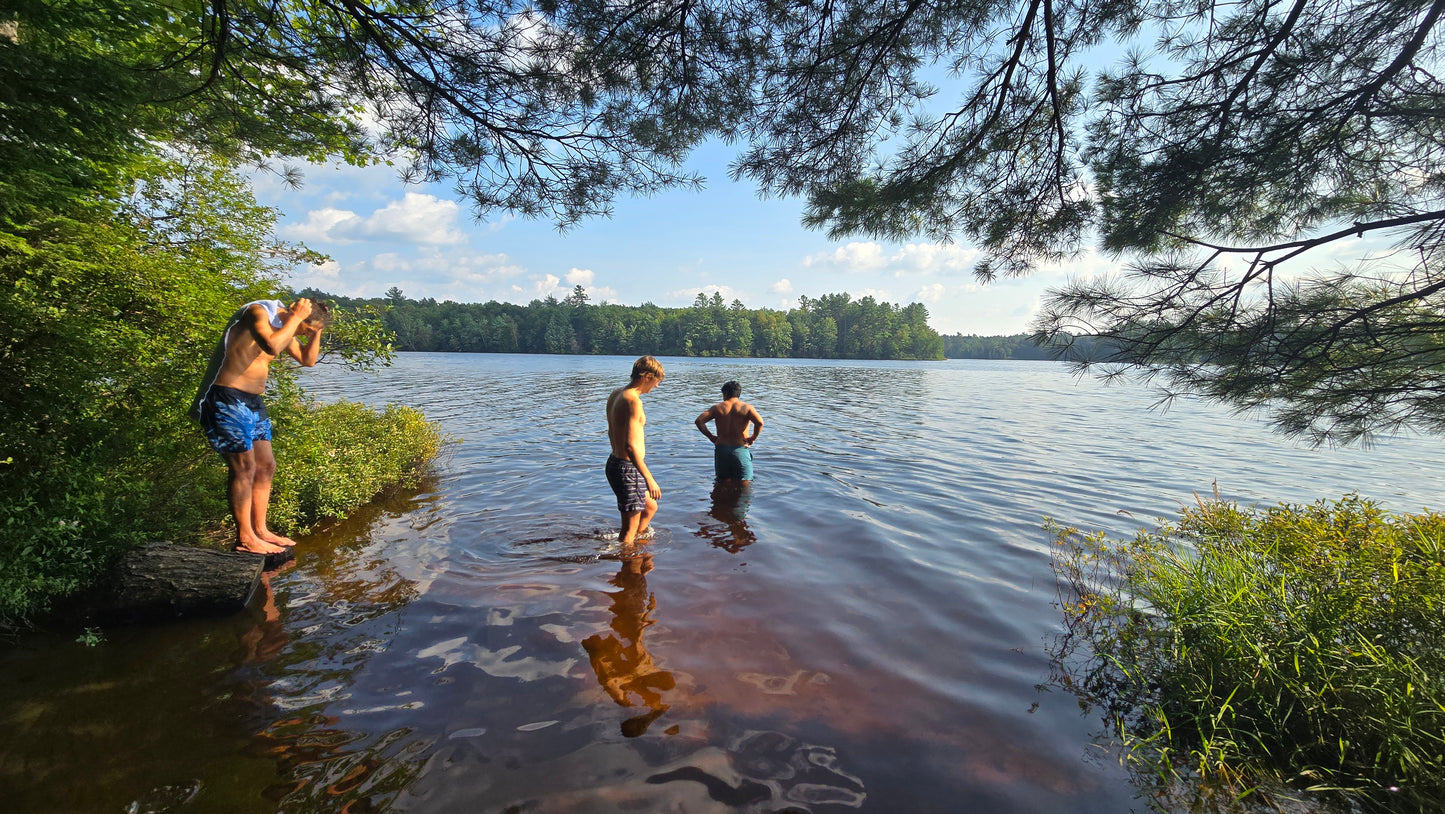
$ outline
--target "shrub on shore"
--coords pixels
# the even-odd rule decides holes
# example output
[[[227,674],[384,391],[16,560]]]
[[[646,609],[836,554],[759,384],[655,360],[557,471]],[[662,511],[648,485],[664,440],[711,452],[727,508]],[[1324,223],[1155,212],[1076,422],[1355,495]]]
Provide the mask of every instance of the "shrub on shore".
[[[1369,500],[1349,495],[1337,501],[1247,509],[1214,499],[1186,509],[1178,521],[1124,542],[1050,525],[1067,633],[1056,652],[1070,688],[1101,709],[1133,769],[1161,789],[1188,789],[1190,810],[1225,810],[1239,797],[1289,794],[1292,789],[1347,796],[1349,804],[1379,810],[1420,811],[1445,798],[1445,514],[1390,516]]]
[[[278,466],[269,520],[274,529],[296,533],[305,531],[324,518],[342,518],[390,486],[415,486],[428,463],[439,454],[444,440],[439,430],[414,408],[389,404],[379,412],[360,404],[345,401],[327,404],[299,403],[284,411],[286,420],[275,441]]]
[[[17,626],[61,597],[88,585],[116,554],[134,545],[159,540],[231,539],[235,532],[222,524],[228,513],[225,463],[206,447],[200,428],[181,417],[164,427],[171,440],[155,439],[156,447],[188,449],[189,457],[170,459],[170,470],[145,472],[130,464],[145,450],[137,448],[132,456],[95,455],[64,459],[22,481],[23,490],[0,496],[0,536],[4,536],[4,556],[0,558],[0,629]],[[445,443],[440,431],[413,408],[390,405],[379,411],[351,402],[311,404],[293,387],[269,397],[277,425],[275,441],[279,467],[271,502],[271,527],[292,534],[302,534],[324,518],[344,516],[391,486],[413,486]],[[164,463],[146,455],[149,466]]]

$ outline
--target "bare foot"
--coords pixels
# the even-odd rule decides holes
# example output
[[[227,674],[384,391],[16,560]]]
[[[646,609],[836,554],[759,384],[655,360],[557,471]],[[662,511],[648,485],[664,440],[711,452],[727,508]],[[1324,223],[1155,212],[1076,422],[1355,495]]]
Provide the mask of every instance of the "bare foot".
[[[259,532],[257,536],[266,543],[287,548],[296,546],[296,542],[289,538],[267,530]]]
[[[235,551],[264,555],[276,554],[285,551],[284,547],[261,540],[239,542],[234,548]]]

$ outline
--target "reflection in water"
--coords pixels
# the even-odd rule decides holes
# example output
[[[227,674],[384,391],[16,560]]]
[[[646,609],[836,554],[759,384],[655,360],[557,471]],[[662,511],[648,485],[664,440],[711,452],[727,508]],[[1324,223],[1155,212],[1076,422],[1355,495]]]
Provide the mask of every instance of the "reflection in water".
[[[357,691],[357,679],[396,634],[405,608],[418,597],[419,587],[375,551],[372,537],[392,521],[419,508],[415,493],[403,492],[362,508],[347,519],[306,539],[305,567],[297,569],[295,560],[264,576],[258,592],[259,618],[239,636],[242,666],[233,698],[245,705],[253,724],[245,755],[274,761],[276,775],[255,794],[285,810],[333,810],[350,814],[386,810],[392,798],[414,779],[420,764],[393,732],[376,732],[342,723],[336,705]]]
[[[748,482],[735,482],[716,481],[711,494],[711,506],[708,515],[719,523],[705,523],[696,531],[697,536],[708,540],[715,546],[735,554],[756,541],[756,536],[749,527],[745,519],[750,506],[752,495],[752,485]]]
[[[281,614],[277,606],[273,579],[296,566],[295,558],[286,561],[276,569],[263,572],[258,590],[261,615],[255,626],[239,635],[243,652],[242,663],[262,664],[271,661],[283,650],[289,639],[282,622]]]
[[[668,709],[661,692],[674,689],[676,682],[672,674],[657,667],[643,642],[643,631],[654,622],[650,617],[656,606],[656,598],[647,591],[646,574],[653,569],[652,554],[631,552],[623,555],[621,568],[610,583],[620,589],[612,593],[610,634],[595,634],[582,642],[599,683],[615,702],[623,706],[644,705],[651,711],[621,723],[621,732],[629,738],[644,734],[648,727]]]

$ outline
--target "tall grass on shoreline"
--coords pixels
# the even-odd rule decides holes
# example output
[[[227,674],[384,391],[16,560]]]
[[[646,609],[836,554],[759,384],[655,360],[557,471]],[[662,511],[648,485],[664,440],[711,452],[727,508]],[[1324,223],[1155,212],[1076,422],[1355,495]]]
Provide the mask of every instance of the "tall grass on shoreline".
[[[1156,796],[1162,790],[1193,789],[1190,810],[1230,810],[1235,799],[1302,797],[1385,811],[1425,811],[1445,797],[1445,514],[1389,515],[1370,501],[1350,494],[1337,501],[1247,509],[1217,499],[1186,508],[1179,520],[1121,542],[1048,523],[1066,630],[1056,653],[1068,687],[1103,714],[1135,774],[1152,779]]]

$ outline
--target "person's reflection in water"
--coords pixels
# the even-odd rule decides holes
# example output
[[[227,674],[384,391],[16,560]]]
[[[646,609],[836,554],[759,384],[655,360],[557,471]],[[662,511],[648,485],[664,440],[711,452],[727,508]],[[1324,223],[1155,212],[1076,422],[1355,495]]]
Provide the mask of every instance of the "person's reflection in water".
[[[600,684],[611,698],[622,706],[646,706],[650,712],[621,722],[623,736],[634,737],[644,734],[650,725],[668,709],[661,694],[676,687],[673,674],[657,667],[643,643],[643,631],[653,623],[650,616],[656,605],[655,597],[648,592],[645,574],[652,570],[652,555],[634,550],[623,552],[621,569],[610,583],[620,589],[612,593],[610,633],[592,635],[582,642]]]
[[[247,663],[265,663],[276,657],[284,648],[289,641],[289,636],[284,628],[271,581],[276,576],[295,566],[295,559],[284,562],[278,569],[263,572],[257,591],[260,597],[261,617],[255,626],[241,634],[240,641],[243,651],[243,661]]]
[[[726,481],[720,480],[715,482],[711,497],[710,517],[720,522],[704,524],[695,534],[732,553],[736,553],[756,541],[756,536],[750,529],[745,519],[752,495],[752,486],[749,482]]]

